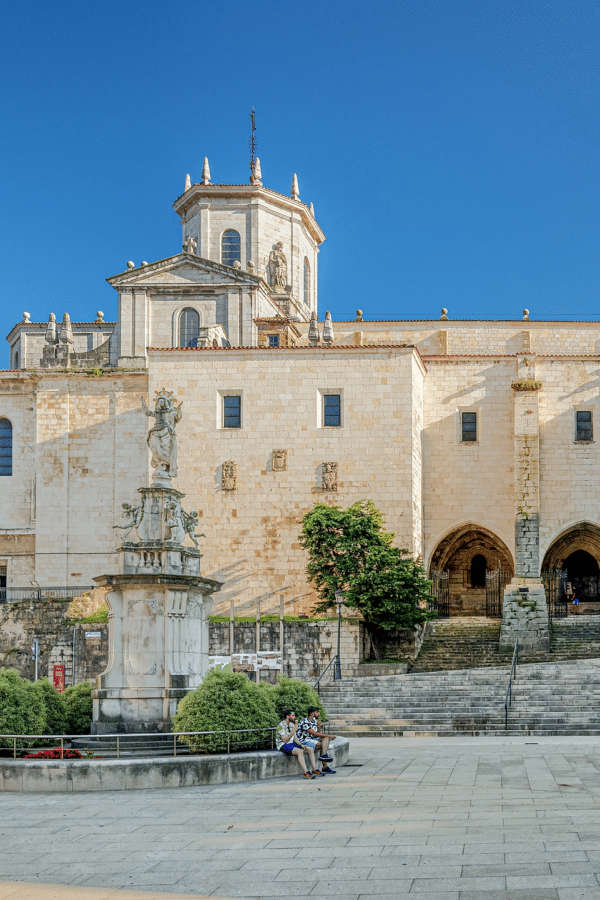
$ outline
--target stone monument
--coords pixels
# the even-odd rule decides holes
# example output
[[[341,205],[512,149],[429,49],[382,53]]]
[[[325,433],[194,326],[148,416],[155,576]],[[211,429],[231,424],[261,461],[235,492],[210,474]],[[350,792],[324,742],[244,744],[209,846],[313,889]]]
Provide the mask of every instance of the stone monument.
[[[147,436],[154,470],[151,486],[138,488],[140,499],[137,504],[123,503],[123,514],[126,524],[114,526],[125,531],[125,539],[119,549],[121,574],[99,576],[95,580],[98,585],[109,588],[107,599],[109,610],[109,662],[93,694],[94,707],[92,733],[169,731],[179,700],[200,684],[208,668],[208,618],[213,594],[220,589],[221,583],[201,577],[197,535],[198,513],[185,511],[180,505],[184,495],[170,485],[177,472],[177,443],[176,426],[182,415],[182,406],[174,401],[173,394],[163,389],[155,395],[154,409],[149,409],[142,398],[143,412],[155,420]],[[192,546],[183,544],[188,537]]]

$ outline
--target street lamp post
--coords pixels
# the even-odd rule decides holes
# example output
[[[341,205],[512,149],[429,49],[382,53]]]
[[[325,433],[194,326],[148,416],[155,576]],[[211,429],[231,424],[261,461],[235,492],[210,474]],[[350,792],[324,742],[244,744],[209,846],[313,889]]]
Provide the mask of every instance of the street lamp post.
[[[344,600],[344,593],[340,590],[336,590],[335,595],[335,600],[337,605],[338,615],[338,628],[337,651],[335,666],[335,680],[342,680],[340,655],[341,647],[341,611]]]

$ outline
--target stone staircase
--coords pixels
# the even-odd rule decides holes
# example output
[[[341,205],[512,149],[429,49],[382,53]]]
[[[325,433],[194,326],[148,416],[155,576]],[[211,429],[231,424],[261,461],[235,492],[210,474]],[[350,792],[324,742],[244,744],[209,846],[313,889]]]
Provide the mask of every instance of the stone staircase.
[[[430,623],[420,652],[410,671],[414,673],[421,672],[447,671],[469,668],[495,667],[511,662],[512,651],[501,653],[498,648],[500,627],[499,621],[482,619],[438,620]],[[571,616],[566,619],[556,619],[552,622],[550,652],[521,652],[520,658],[523,663],[548,662],[595,658],[600,658],[600,616]]]
[[[330,732],[348,737],[369,736],[391,737],[498,734],[532,735],[553,734],[600,734],[600,659],[589,659],[584,665],[576,661],[518,665],[507,731],[504,722],[504,705],[510,667],[470,669],[460,671],[344,679],[321,689],[321,698],[328,713]]]
[[[600,734],[600,620],[592,615],[553,621],[551,651],[520,656],[507,730],[504,724],[504,704],[512,653],[500,654],[498,650],[499,623],[487,621],[440,621],[432,623],[416,663],[409,674],[351,678],[322,687],[321,696],[330,720],[331,732],[347,736],[412,736],[474,734]]]

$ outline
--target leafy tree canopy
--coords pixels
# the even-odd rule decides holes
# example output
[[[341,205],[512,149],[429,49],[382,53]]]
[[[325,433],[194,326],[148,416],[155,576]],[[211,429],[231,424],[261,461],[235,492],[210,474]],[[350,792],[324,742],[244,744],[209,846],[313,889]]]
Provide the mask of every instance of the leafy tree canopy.
[[[319,503],[303,518],[301,542],[309,556],[307,574],[314,584],[321,601],[316,611],[324,611],[334,606],[336,589],[344,591],[344,604],[359,609],[369,625],[387,630],[411,628],[435,616],[426,609],[431,585],[421,564],[413,559],[406,550],[392,546],[394,534],[385,530],[383,517],[372,501],[359,501],[346,509]]]

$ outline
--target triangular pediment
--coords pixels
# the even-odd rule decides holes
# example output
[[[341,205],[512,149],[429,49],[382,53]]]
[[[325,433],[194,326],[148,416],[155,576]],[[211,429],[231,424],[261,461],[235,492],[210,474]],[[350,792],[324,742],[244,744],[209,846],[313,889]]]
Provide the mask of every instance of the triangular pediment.
[[[194,285],[223,285],[229,283],[236,286],[247,284],[254,286],[261,283],[261,279],[252,274],[187,253],[180,253],[175,256],[131,269],[106,279],[116,289],[132,286],[144,287],[159,286],[188,287]]]

